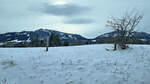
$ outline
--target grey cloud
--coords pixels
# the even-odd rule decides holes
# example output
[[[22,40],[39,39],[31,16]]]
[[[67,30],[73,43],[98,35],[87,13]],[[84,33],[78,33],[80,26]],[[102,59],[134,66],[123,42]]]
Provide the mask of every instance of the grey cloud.
[[[91,19],[87,18],[79,18],[77,19],[72,19],[65,21],[65,23],[70,24],[89,24],[95,22]]]
[[[74,4],[70,4],[58,5],[54,5],[44,4],[44,6],[41,11],[44,13],[53,15],[58,16],[72,16],[79,15],[85,13],[87,13],[88,10],[89,12],[90,8],[89,7],[81,6]]]

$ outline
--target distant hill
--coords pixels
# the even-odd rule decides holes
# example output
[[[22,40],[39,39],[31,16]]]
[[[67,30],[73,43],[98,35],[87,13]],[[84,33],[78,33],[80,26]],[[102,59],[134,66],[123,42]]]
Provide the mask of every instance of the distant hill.
[[[36,38],[37,34],[40,40],[44,40],[49,36],[50,36],[52,32],[54,32],[59,36],[60,40],[62,43],[67,42],[70,44],[68,45],[79,45],[90,44],[109,43],[113,43],[114,41],[114,37],[118,36],[117,35],[117,32],[115,31],[103,34],[97,37],[92,39],[88,39],[82,36],[77,34],[73,34],[61,32],[53,30],[45,29],[37,29],[39,30],[32,31],[28,31],[16,32],[12,32],[1,34],[0,35],[0,46],[4,44],[7,44],[8,42],[10,43],[14,43],[12,44],[11,45],[19,43],[27,42],[29,43],[33,41]],[[130,42],[128,43],[139,44],[150,44],[150,34],[143,32],[132,32],[132,35],[130,37]]]
[[[132,32],[131,36],[130,37],[130,42],[136,44],[150,44],[150,34],[143,32]],[[115,31],[112,32],[103,34],[93,39],[97,40],[97,43],[113,43],[114,39],[114,37],[116,37],[118,33]]]
[[[34,40],[34,38],[38,35],[41,41],[42,40],[46,39],[47,36],[50,36],[51,32],[55,31],[58,36],[59,36],[61,41],[68,41],[83,40],[87,40],[87,39],[80,35],[74,34],[65,33],[53,30],[43,29],[39,29],[34,31],[29,31],[15,32],[11,32],[3,34],[0,34],[0,42],[5,42],[10,41],[14,42],[12,41],[16,42],[14,41],[18,42],[16,41],[20,42],[29,41],[29,42]]]

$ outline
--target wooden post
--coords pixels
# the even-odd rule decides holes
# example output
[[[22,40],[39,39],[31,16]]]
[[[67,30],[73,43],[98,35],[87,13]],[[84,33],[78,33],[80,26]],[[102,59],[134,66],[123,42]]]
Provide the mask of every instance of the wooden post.
[[[49,42],[49,37],[48,35],[46,42],[47,40],[46,45],[46,52],[48,52]]]
[[[117,50],[117,43],[115,41],[114,46],[114,51]]]

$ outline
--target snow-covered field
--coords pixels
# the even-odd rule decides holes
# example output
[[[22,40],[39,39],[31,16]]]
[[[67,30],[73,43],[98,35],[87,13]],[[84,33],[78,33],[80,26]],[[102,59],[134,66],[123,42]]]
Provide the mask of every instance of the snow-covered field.
[[[59,47],[49,48],[49,52],[44,52],[45,48],[0,48],[0,84],[150,84],[150,45],[130,45],[131,48],[127,50],[108,51],[104,48],[111,48],[114,46],[106,44],[104,45],[95,45],[67,47]]]

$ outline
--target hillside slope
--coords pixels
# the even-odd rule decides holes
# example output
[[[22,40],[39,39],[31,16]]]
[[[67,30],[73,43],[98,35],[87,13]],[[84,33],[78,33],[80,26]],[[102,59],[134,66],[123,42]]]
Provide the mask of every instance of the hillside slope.
[[[57,47],[49,48],[49,52],[44,52],[45,48],[0,48],[0,84],[150,84],[150,54],[149,49],[150,51],[150,46],[148,45],[130,45],[131,48],[127,50],[110,51],[106,51],[105,47],[106,48],[113,48],[113,46],[111,45],[106,44],[104,45],[90,45],[86,46],[66,47]]]
[[[40,40],[44,40],[45,39],[52,34],[51,33],[51,32],[55,32],[59,37],[61,41],[68,41],[83,40],[88,40],[80,35],[76,34],[71,34],[57,31],[53,30],[43,29],[39,29],[34,31],[29,31],[15,32],[11,32],[3,34],[0,34],[0,42],[5,42],[9,41],[14,42],[26,42],[30,41],[28,42],[32,41],[38,36]]]
[[[150,34],[149,34],[145,32],[135,32],[135,31],[131,33],[129,43],[134,44],[150,44]],[[106,33],[99,36],[95,38],[93,38],[97,40],[97,43],[113,43],[114,41],[114,36],[115,38],[118,34],[118,32],[117,31],[113,31],[113,32]]]

